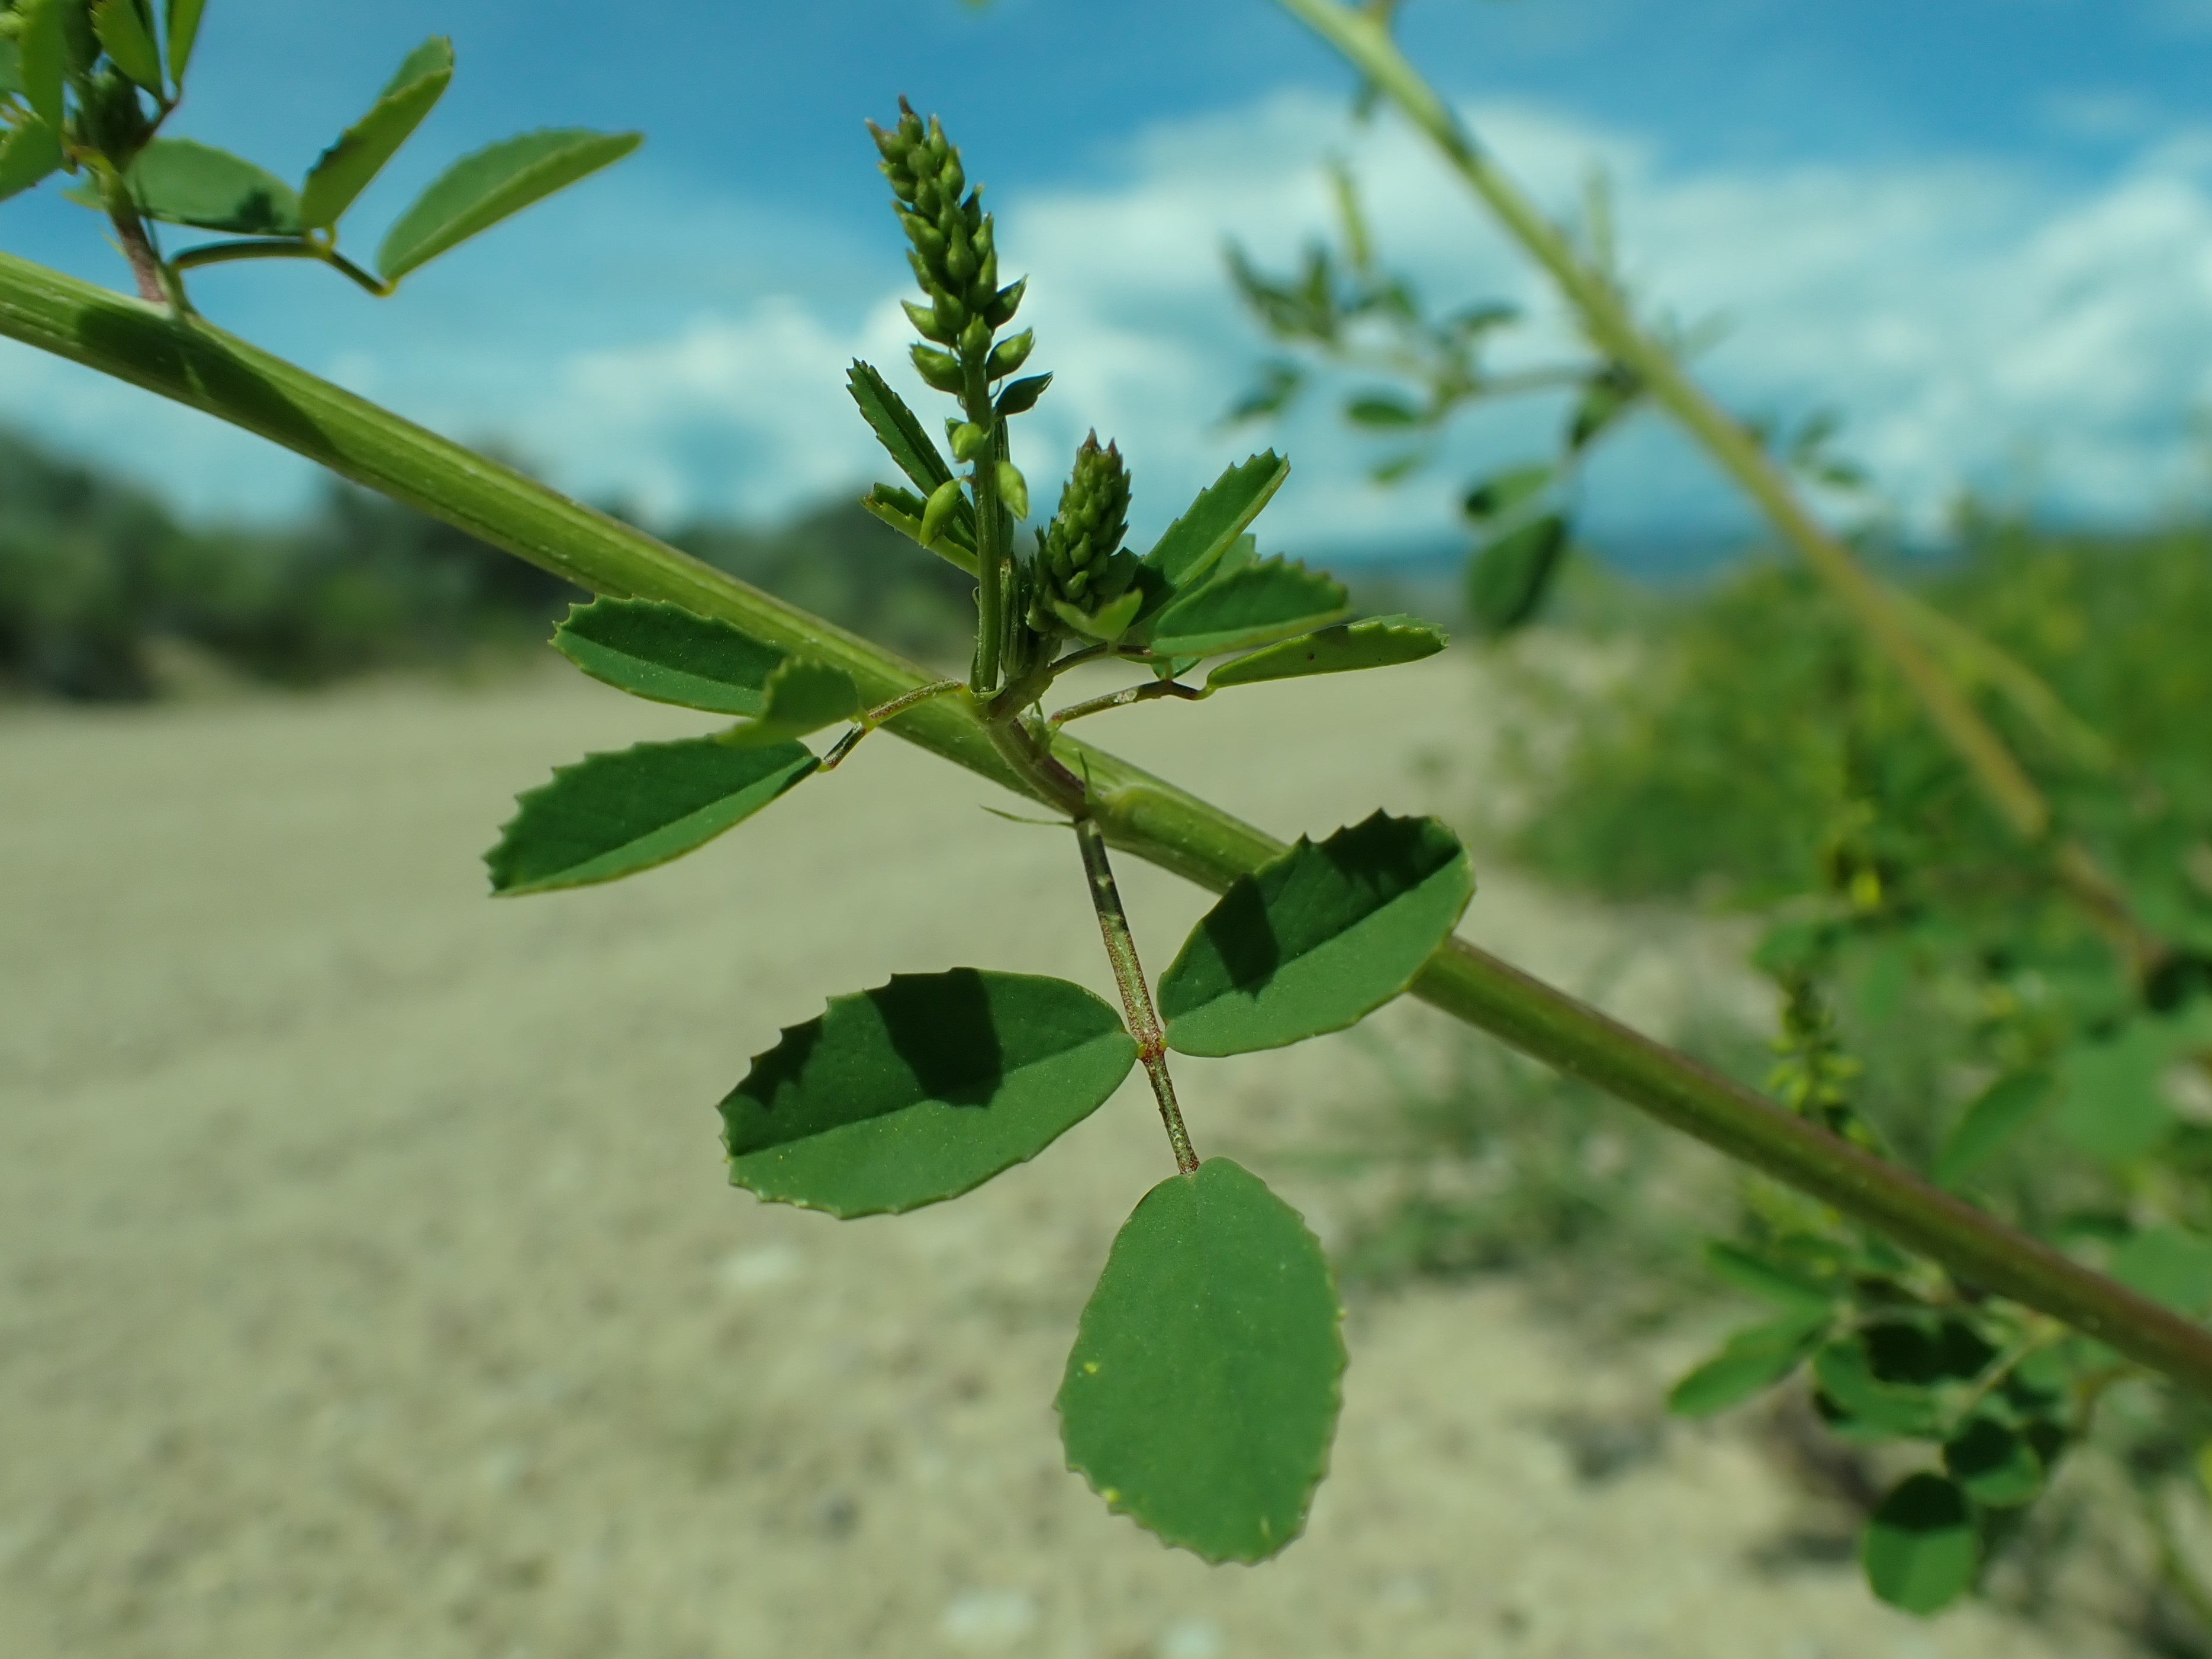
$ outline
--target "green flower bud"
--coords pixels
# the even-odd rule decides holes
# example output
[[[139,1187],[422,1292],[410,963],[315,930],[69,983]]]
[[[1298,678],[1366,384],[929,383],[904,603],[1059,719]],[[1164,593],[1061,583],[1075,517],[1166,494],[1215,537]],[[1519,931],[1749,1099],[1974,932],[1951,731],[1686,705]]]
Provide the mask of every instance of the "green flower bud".
[[[1025,477],[1010,460],[1000,460],[995,466],[995,477],[1000,498],[1014,518],[1018,520],[1029,516],[1029,495]]]
[[[981,317],[971,317],[961,333],[957,343],[963,356],[972,360],[981,358],[991,349],[991,330]]]
[[[1019,307],[1028,280],[1024,277],[1005,288],[999,289],[994,298],[985,306],[978,308],[994,328],[1002,326],[1012,319]]]
[[[957,149],[950,153],[936,177],[939,186],[948,198],[957,200],[965,192],[966,180]]]
[[[950,442],[955,459],[963,463],[970,461],[984,453],[990,439],[988,428],[975,423],[947,422],[951,428]]]
[[[959,360],[946,352],[918,344],[910,349],[910,357],[917,372],[925,382],[935,390],[957,395],[964,389],[964,376]]]
[[[901,306],[910,324],[927,339],[942,339],[935,331],[934,314],[928,309],[909,301],[901,301]]]
[[[1039,535],[1034,574],[1036,580],[1028,618],[1031,628],[1042,634],[1073,631],[1099,638],[1115,638],[1127,624],[1127,617],[1102,632],[1118,613],[1135,577],[1138,560],[1121,548],[1129,501],[1128,478],[1117,447],[1098,446],[1094,432],[1083,441],[1053,520]]]
[[[944,531],[962,496],[960,480],[947,479],[933,491],[925,504],[921,523],[921,538],[925,544],[934,542]]]
[[[1030,354],[1035,343],[1034,331],[1025,331],[997,343],[991,351],[987,364],[987,377],[994,380],[1013,373],[1020,368]]]

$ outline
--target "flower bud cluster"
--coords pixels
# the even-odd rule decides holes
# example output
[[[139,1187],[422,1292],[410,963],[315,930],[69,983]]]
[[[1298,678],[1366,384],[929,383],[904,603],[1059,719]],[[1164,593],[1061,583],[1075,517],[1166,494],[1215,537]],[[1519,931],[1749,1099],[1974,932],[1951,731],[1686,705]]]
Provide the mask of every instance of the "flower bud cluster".
[[[1131,586],[1139,562],[1121,547],[1130,498],[1129,479],[1116,447],[1098,445],[1094,431],[1081,445],[1054,519],[1040,536],[1036,567],[1037,583],[1029,619],[1031,628],[1048,634],[1072,628],[1097,638],[1117,636],[1135,609]]]
[[[994,331],[1012,319],[1021,301],[1024,282],[999,288],[994,222],[981,207],[981,191],[969,189],[958,150],[950,143],[934,116],[924,123],[902,98],[900,120],[890,131],[869,124],[881,156],[880,167],[895,193],[899,219],[912,246],[908,258],[927,304],[904,303],[908,318],[925,338],[946,349],[916,347],[915,362],[925,381],[939,390],[957,393],[964,389],[963,363],[983,368],[991,380],[1012,372],[1029,353],[1029,336],[994,343]]]

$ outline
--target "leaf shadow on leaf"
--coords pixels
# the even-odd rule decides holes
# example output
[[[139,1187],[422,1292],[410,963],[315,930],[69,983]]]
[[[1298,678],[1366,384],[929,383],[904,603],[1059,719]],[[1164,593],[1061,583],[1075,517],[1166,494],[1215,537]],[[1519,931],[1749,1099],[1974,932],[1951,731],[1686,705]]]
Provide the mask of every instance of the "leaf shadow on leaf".
[[[1240,992],[1253,993],[1268,981],[1281,965],[1284,952],[1269,921],[1266,902],[1256,882],[1248,876],[1238,879],[1200,924],[1219,955],[1232,986]]]
[[[937,984],[917,976],[899,978],[864,993],[877,1009],[890,1043],[931,1097],[955,1106],[983,1106],[990,1101],[1004,1084],[1005,1063],[985,984],[979,970],[960,968],[945,974]]]

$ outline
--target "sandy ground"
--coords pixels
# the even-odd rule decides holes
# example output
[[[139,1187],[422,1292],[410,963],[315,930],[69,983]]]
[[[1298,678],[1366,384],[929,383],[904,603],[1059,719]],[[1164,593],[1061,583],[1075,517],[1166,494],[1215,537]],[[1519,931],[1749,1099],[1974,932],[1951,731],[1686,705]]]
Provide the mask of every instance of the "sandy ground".
[[[489,902],[477,861],[516,791],[584,750],[701,728],[702,720],[551,677],[483,691],[386,687],[294,702],[0,716],[0,1655],[233,1659],[980,1655],[1208,1659],[1267,1656],[1904,1659],[2106,1652],[2086,1633],[2026,1631],[1978,1608],[1926,1626],[1873,1606],[1848,1566],[1782,1550],[1807,1507],[1740,1425],[1654,1430],[1656,1400],[1693,1338],[1593,1354],[1498,1282],[1354,1301],[1344,1427],[1308,1536],[1269,1567],[1209,1569],[1108,1515],[1062,1464],[1049,1403],[1076,1315],[1120,1218],[1169,1164],[1150,1102],[1134,1081],[1084,1127],[974,1196],[910,1218],[849,1224],[758,1203],[724,1185],[713,1105],[758,1051],[831,994],[959,963],[1063,974],[1110,991],[1066,836],[986,817],[988,787],[884,738],[701,855],[640,879],[581,894]],[[1481,701],[1465,663],[1444,660],[1338,686],[1282,687],[1132,713],[1105,738],[1283,833],[1465,799],[1464,738]],[[1467,931],[1571,983],[1610,971],[1613,1000],[1653,1023],[1723,960],[1686,933],[1626,944],[1614,927],[1486,872]],[[1184,1067],[1194,1136],[1261,1169],[1304,1112],[1358,1107],[1377,1086],[1358,1048],[1329,1039],[1273,1056]],[[1151,965],[1164,967],[1203,896],[1140,867],[1124,876]],[[1648,1455],[1579,1474],[1577,1446],[1622,1425]],[[1433,1037],[1435,1016],[1414,1007],[1387,1015],[1407,1043]]]

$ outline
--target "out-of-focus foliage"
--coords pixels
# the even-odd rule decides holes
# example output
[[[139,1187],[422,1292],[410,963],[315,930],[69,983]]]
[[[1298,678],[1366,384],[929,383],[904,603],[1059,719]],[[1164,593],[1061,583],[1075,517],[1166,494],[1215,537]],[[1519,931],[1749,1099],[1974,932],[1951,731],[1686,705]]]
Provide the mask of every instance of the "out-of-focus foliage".
[[[252,681],[307,686],[375,669],[447,664],[540,645],[570,603],[586,597],[569,585],[415,512],[349,487],[334,486],[306,517],[286,526],[222,528],[187,526],[156,496],[94,468],[60,459],[20,438],[0,434],[0,691],[86,700],[131,700],[157,695],[163,684],[164,641],[183,641]],[[924,656],[958,650],[973,612],[959,573],[907,557],[900,538],[853,504],[835,504],[771,530],[696,520],[671,538],[701,557],[843,624]]]
[[[1574,727],[1563,757],[1542,757],[1527,774],[1541,802],[1514,841],[1516,859],[1560,883],[1620,898],[1682,896],[1722,889],[1753,902],[1800,890],[1838,858],[1960,868],[2017,856],[1892,672],[1871,659],[1855,628],[1801,568],[1761,562],[1680,602],[1654,602],[1649,624],[1631,635],[1634,667],[1598,691],[1529,685]],[[2212,811],[2212,744],[2205,735],[2212,690],[2212,526],[2179,526],[2136,537],[2055,536],[1978,517],[1968,520],[1960,555],[1924,580],[1929,601],[2041,678],[2070,712],[2108,744],[2114,765],[2136,787],[2198,820]],[[1984,702],[2063,800],[2084,798],[2100,781],[2074,744],[2001,698]],[[2128,824],[2102,826],[2124,841]]]

